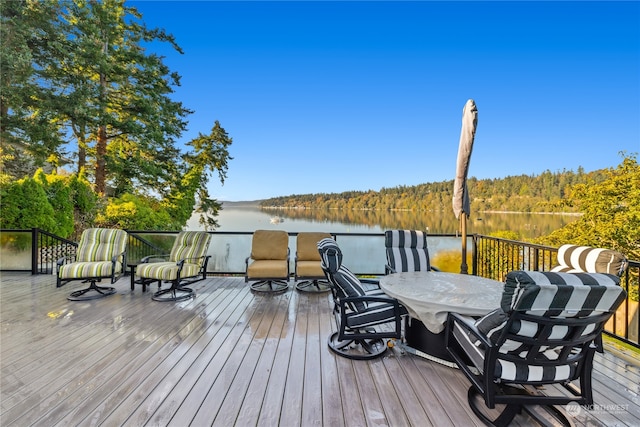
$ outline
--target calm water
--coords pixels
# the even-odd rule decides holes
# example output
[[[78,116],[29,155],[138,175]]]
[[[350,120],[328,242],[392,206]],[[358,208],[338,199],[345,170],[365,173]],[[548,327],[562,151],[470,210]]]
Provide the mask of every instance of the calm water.
[[[458,222],[452,212],[367,211],[312,210],[290,209],[272,209],[264,211],[256,207],[237,207],[232,205],[224,207],[218,218],[219,227],[216,231],[253,231],[257,229],[280,229],[289,232],[300,232],[307,231],[380,233],[388,229],[425,229],[434,234],[446,234],[458,232]],[[541,214],[490,213],[473,214],[467,224],[468,233],[488,234],[497,231],[515,231],[520,233],[520,237],[528,239],[545,235],[575,220],[577,216]],[[196,215],[188,223],[188,229],[200,229]]]

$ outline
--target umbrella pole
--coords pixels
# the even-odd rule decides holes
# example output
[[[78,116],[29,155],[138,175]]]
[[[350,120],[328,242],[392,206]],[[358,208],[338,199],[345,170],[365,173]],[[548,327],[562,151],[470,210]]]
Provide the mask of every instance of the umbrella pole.
[[[460,225],[462,236],[462,256],[461,267],[460,274],[468,274],[467,257],[467,214],[463,211],[460,216]]]

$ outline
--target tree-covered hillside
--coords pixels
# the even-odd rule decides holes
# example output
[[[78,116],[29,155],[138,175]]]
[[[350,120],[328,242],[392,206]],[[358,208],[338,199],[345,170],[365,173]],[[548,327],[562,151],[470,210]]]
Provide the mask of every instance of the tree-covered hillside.
[[[548,235],[537,239],[536,243],[557,246],[569,241],[576,244],[615,249],[624,253],[631,259],[640,259],[640,166],[637,161],[637,154],[623,154],[622,162],[617,167],[585,173],[581,168],[578,172],[566,171],[553,173],[548,171],[538,176],[523,175],[498,179],[469,179],[468,185],[473,211],[550,212],[581,213],[580,219]],[[377,191],[298,195],[269,199],[262,202],[261,207],[275,207],[317,209],[336,209],[346,212],[360,209],[377,211],[402,210],[444,211],[452,209],[452,198],[453,180],[443,182],[399,187]]]
[[[601,182],[605,175],[603,170],[586,173],[581,168],[576,172],[571,171],[553,172],[547,171],[537,176],[522,175],[496,179],[483,179],[469,178],[468,185],[473,211],[562,212],[579,212],[577,207],[568,205],[565,200],[572,187],[589,182]],[[412,186],[402,186],[391,188],[383,188],[378,191],[353,191],[340,193],[295,195],[272,198],[261,202],[262,207],[292,207],[354,209],[433,211],[451,210],[453,180],[441,182],[429,183]]]

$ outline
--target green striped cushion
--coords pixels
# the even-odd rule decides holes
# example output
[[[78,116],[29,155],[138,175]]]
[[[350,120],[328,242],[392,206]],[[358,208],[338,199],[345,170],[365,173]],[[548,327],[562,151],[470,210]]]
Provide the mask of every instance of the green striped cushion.
[[[61,265],[58,276],[62,279],[90,278],[109,277],[122,271],[124,259],[118,258],[114,264],[113,258],[119,256],[125,251],[127,243],[127,234],[124,230],[114,229],[92,228],[84,231],[79,242],[76,255],[76,261],[72,263]]]
[[[183,259],[189,260],[190,259],[195,261],[196,258],[204,257],[208,249],[210,239],[210,235],[206,232],[196,231],[184,231],[179,233],[173,246],[170,256],[170,261],[177,262]]]
[[[140,277],[168,281],[176,280],[178,277],[179,266],[177,263],[182,260],[186,260],[180,273],[180,278],[184,278],[197,276],[200,272],[200,268],[204,261],[208,248],[210,240],[210,234],[206,232],[196,231],[183,231],[178,234],[174,243],[170,256],[170,261],[166,262],[154,262],[141,264],[137,267],[136,274]]]
[[[98,262],[78,262],[62,265],[60,268],[59,274],[61,279],[86,278],[109,277],[111,276],[114,263],[110,261],[100,261]],[[116,273],[119,273],[122,269],[122,262],[115,262],[116,269]]]
[[[149,278],[165,281],[169,281],[176,280],[177,278],[179,267],[175,262],[156,262],[154,263],[144,263],[139,265],[135,273],[140,277]],[[184,263],[182,271],[180,275],[182,278],[198,276],[200,269],[200,264]]]
[[[76,262],[111,261],[113,257],[124,252],[127,244],[127,234],[124,230],[114,229],[93,228],[83,231],[76,253]]]

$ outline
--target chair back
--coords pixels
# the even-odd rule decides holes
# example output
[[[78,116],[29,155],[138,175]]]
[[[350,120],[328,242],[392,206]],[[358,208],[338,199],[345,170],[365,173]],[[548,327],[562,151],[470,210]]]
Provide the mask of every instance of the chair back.
[[[287,260],[288,256],[288,232],[281,230],[256,230],[253,235],[252,241],[251,258],[254,260]]]
[[[335,299],[338,300],[342,298],[353,297],[361,297],[366,295],[366,292],[358,278],[346,267],[342,263],[343,255],[335,240],[331,238],[326,238],[317,243],[318,250],[321,258],[321,266],[329,281]],[[350,309],[354,311],[363,311],[367,306],[366,302],[362,301],[357,301],[349,304]]]
[[[321,260],[317,245],[322,239],[331,238],[331,234],[323,232],[301,232],[297,234],[296,245],[296,260],[313,261],[319,261]]]
[[[582,361],[593,349],[594,342],[598,343],[604,325],[626,297],[626,292],[619,285],[619,278],[615,275],[596,273],[562,273],[523,271],[513,271],[508,273],[499,309],[478,320],[475,324],[497,348],[489,362],[491,367],[495,362],[495,377],[502,381],[532,384],[544,384],[576,379],[581,375]]]
[[[209,233],[202,231],[181,231],[174,242],[169,258],[171,262],[177,262],[181,260],[186,260],[186,262],[194,264],[199,264],[204,261],[210,241],[211,236]]]
[[[387,265],[396,272],[419,271],[428,271],[431,269],[429,255],[427,245],[427,236],[425,232],[416,230],[387,230],[385,233],[385,242]]]
[[[628,261],[624,255],[614,250],[566,244],[561,246],[557,251],[558,265],[551,269],[552,272],[564,272],[575,273],[580,272],[613,274],[619,276],[625,271],[628,264]]]
[[[118,229],[92,228],[83,231],[76,252],[76,262],[97,262],[112,261],[113,257],[124,253],[126,249],[128,240],[126,231]],[[120,268],[125,261],[124,259],[117,259]]]

